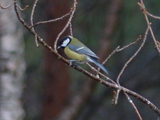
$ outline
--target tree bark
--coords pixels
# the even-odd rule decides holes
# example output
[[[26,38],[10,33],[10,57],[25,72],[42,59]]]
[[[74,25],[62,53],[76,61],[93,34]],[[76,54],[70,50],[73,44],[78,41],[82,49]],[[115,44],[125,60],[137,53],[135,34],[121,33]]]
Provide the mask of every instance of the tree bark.
[[[24,77],[25,63],[23,57],[23,50],[24,48],[22,38],[22,33],[23,35],[22,29],[19,25],[19,23],[13,10],[12,6],[7,9],[1,10],[0,11],[0,120],[22,120],[24,116],[24,111],[22,107],[22,104],[20,100],[23,91],[23,87],[22,86]],[[5,6],[12,3],[14,1],[10,0],[1,0],[0,3],[1,4]]]
[[[68,95],[69,80],[68,67],[63,63],[62,63],[48,51],[45,51],[45,66],[46,76],[47,76],[45,80],[46,83],[45,88],[45,97],[43,111],[43,120],[49,120],[53,118],[57,117],[60,112],[64,107],[66,102],[66,99]],[[70,4],[69,0],[47,0],[46,3],[47,19],[53,19],[61,16],[65,14],[70,11],[69,2]],[[58,21],[57,22],[48,24],[46,31],[46,39],[48,44],[52,46],[53,46],[55,40],[57,36],[64,26],[65,26],[67,20],[65,17],[65,19]],[[67,35],[68,32],[66,31],[62,36]]]

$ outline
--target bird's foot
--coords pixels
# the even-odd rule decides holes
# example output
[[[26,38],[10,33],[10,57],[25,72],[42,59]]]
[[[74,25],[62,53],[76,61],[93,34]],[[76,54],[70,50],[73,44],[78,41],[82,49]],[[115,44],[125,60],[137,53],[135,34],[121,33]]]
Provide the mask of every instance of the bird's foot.
[[[73,63],[74,61],[75,63],[76,64],[73,64],[77,66],[78,64],[77,65],[77,60],[67,60],[69,61],[69,65],[70,67]]]

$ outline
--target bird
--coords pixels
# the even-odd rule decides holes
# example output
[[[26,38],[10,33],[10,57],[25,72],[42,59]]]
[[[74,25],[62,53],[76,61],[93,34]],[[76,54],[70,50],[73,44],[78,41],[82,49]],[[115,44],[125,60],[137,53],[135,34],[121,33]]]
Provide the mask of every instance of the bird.
[[[63,48],[64,49],[64,53],[72,60],[69,60],[71,66],[72,62],[82,63],[89,62],[94,64],[100,68],[104,73],[109,74],[108,70],[106,70],[106,68],[98,62],[99,57],[92,51],[81,42],[77,39],[72,36],[69,35],[63,38],[59,41],[57,47],[58,45],[57,49]]]

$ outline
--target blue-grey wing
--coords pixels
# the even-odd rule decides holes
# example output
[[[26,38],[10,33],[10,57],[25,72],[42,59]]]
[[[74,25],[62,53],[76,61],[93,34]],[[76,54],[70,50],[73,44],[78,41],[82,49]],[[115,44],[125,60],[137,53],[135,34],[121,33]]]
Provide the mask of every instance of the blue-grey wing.
[[[75,46],[71,45],[68,45],[68,46],[71,50],[76,52],[80,54],[84,54],[88,56],[92,57],[96,59],[100,59],[99,58],[95,53],[85,46],[77,46],[73,45]]]

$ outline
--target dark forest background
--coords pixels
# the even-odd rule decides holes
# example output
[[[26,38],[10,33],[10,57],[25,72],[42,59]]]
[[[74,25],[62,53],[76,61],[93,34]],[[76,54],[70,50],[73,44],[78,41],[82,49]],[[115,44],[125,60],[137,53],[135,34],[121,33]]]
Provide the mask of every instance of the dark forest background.
[[[118,104],[114,106],[112,105],[113,91],[105,86],[95,81],[90,79],[83,74],[71,68],[60,61],[49,51],[41,45],[37,48],[34,41],[34,37],[24,28],[18,23],[22,27],[20,32],[23,31],[21,39],[23,48],[23,53],[22,57],[25,63],[21,84],[17,84],[22,87],[20,99],[23,111],[23,119],[26,120],[103,120],[139,120],[133,108],[123,94],[120,94]],[[122,47],[136,40],[140,34],[144,36],[147,26],[142,12],[137,4],[140,1],[120,0],[78,0],[77,8],[72,23],[73,31],[73,35],[89,47],[101,58],[100,61],[102,61],[118,46]],[[158,107],[160,107],[160,58],[150,35],[149,33],[146,43],[143,48],[133,61],[128,65],[120,80],[120,84],[140,94],[152,102]],[[60,17],[68,12],[72,6],[73,2],[72,0],[39,0],[38,4],[37,4],[34,16],[34,22],[52,19]],[[120,71],[126,62],[135,52],[141,43],[141,41],[136,44],[122,51],[115,54],[109,59],[105,65],[105,67],[109,70],[111,78],[115,80]],[[53,47],[54,41],[61,30],[65,25],[67,18],[59,21],[37,26],[35,30],[49,45]],[[136,99],[131,97],[144,120],[156,120],[158,117],[151,109]],[[160,0],[144,0],[147,10],[154,15],[160,16]],[[29,5],[30,7],[22,13],[24,19],[29,23],[31,8],[34,2],[33,0],[19,0],[21,6]],[[150,18],[153,30],[157,40],[160,40],[160,20]],[[61,38],[69,34],[69,29],[61,37]],[[83,67],[90,71],[92,71],[85,65],[80,65]],[[60,52],[63,56],[63,51],[59,51]],[[6,10],[0,10],[2,13]],[[3,89],[2,84],[0,89]]]

